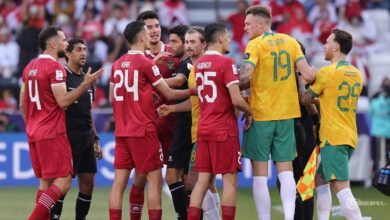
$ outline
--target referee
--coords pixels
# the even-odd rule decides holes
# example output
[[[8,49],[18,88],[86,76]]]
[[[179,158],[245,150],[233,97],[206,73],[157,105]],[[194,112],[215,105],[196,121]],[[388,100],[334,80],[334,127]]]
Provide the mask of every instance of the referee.
[[[72,148],[73,164],[74,173],[78,178],[79,192],[76,204],[76,220],[85,220],[90,207],[94,184],[94,177],[97,170],[96,157],[101,160],[102,156],[101,147],[94,126],[91,111],[91,105],[94,98],[94,88],[89,88],[87,92],[66,109],[66,124],[68,140]],[[83,83],[85,74],[82,69],[86,62],[86,55],[87,51],[86,44],[82,39],[70,39],[66,54],[67,65],[65,67],[67,75],[67,89],[69,92]],[[51,219],[59,219],[62,211],[63,201],[62,197],[51,210]]]

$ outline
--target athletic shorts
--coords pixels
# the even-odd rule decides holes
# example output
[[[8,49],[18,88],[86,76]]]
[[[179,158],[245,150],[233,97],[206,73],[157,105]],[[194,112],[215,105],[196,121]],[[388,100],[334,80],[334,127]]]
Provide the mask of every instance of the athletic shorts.
[[[47,179],[51,179],[68,176],[70,173],[73,177],[72,159],[72,155],[71,148],[69,143],[65,132],[63,133],[57,134],[55,138],[39,140],[34,142],[29,143],[30,155],[32,166],[34,173],[37,178]]]
[[[276,162],[281,162],[292,161],[296,156],[296,143],[294,131],[294,119],[290,119],[286,120],[262,121],[254,121],[248,131],[244,132],[243,142],[242,149],[243,157],[256,161],[267,162],[270,158]]]
[[[174,130],[172,143],[168,151],[167,168],[176,168],[184,170],[184,174],[188,172],[189,162],[191,154],[192,149],[191,136],[191,115],[185,116],[177,117],[175,130]]]
[[[73,168],[74,174],[85,173],[90,173],[95,174],[97,171],[97,166],[96,157],[94,149],[94,143],[95,137],[94,133],[92,129],[88,130],[80,130],[82,131],[74,130],[67,130],[67,136],[72,149],[73,163]]]
[[[167,162],[168,156],[168,150],[172,143],[173,138],[173,134],[175,126],[173,123],[173,125],[169,124],[170,125],[157,125],[157,129],[158,139],[161,144],[163,154],[164,162],[165,163]]]
[[[355,149],[347,145],[341,145],[333,146],[326,142],[325,146],[320,148],[321,161],[319,166],[317,172],[326,182],[328,182],[336,180],[341,181],[345,181],[349,180],[349,170],[348,163],[351,156],[354,150]]]
[[[146,131],[144,137],[115,137],[116,143],[115,150],[114,169],[125,169],[130,170],[134,168],[137,172],[144,173],[159,169],[163,166],[163,155],[161,147],[157,135],[156,131]]]
[[[225,141],[198,141],[197,143],[196,156],[194,168],[194,171],[199,172],[206,172],[216,174],[235,173],[241,171],[241,154],[239,144],[239,136],[228,136]]]

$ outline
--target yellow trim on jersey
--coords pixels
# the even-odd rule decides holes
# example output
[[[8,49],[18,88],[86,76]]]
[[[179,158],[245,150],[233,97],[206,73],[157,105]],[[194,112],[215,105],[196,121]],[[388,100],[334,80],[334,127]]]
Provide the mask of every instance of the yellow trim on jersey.
[[[296,118],[301,116],[299,102],[295,73],[295,63],[305,58],[298,43],[295,39],[287,35],[276,33],[268,32],[252,40],[248,44],[246,49],[244,62],[252,65],[255,69],[252,76],[250,84],[250,90],[249,103],[253,111],[254,120],[261,121],[282,120]]]
[[[192,143],[195,143],[197,140],[197,130],[199,118],[200,111],[199,106],[199,101],[197,96],[191,96],[190,99],[191,103],[192,125],[191,129]],[[189,88],[193,88],[196,87],[195,75],[194,70],[194,66],[192,66],[188,79],[188,86]]]
[[[343,145],[348,145],[355,148],[357,146],[358,140],[356,121],[356,113],[357,101],[362,89],[362,75],[359,70],[346,61],[340,61],[322,68],[317,72],[315,83],[307,90],[312,94],[319,97],[320,101],[320,106],[321,122],[320,133],[321,147],[323,147],[327,141],[331,146]]]

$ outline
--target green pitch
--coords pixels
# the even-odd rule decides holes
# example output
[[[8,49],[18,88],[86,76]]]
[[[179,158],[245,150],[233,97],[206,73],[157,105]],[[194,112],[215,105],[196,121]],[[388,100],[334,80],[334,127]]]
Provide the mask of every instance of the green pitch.
[[[0,188],[0,219],[9,220],[15,220],[26,219],[32,210],[35,199],[35,188]],[[373,188],[366,189],[362,188],[353,188],[352,190],[360,205],[364,216],[371,216],[373,220],[378,220],[387,219],[390,214],[390,198],[383,195]],[[96,188],[93,196],[93,200],[88,219],[95,220],[104,220],[108,219],[108,206],[107,201],[110,189],[108,188]],[[252,197],[252,191],[249,189],[240,189],[238,197],[236,219],[241,220],[256,220],[256,212]],[[65,200],[64,207],[61,220],[73,220],[75,215],[74,207],[76,196],[78,192],[76,188],[72,188]],[[274,189],[271,189],[272,213],[272,220],[278,220],[283,218],[281,203],[278,192]],[[163,220],[172,220],[176,219],[172,203],[168,197],[164,194],[163,199]],[[129,219],[128,208],[128,191],[126,191],[124,196],[123,215],[123,219]],[[333,194],[333,206],[337,206],[338,202]],[[145,206],[143,219],[147,219],[147,209]],[[341,217],[331,217],[331,219],[345,219]],[[335,209],[334,213],[339,212]]]

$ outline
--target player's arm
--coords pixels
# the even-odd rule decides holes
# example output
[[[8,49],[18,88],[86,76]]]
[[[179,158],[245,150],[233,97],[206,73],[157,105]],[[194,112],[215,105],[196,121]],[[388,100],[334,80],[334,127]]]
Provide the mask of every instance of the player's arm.
[[[110,82],[109,85],[109,102],[112,107],[113,101],[114,96],[113,98],[114,95],[114,83]]]
[[[253,73],[255,69],[255,68],[252,64],[245,62],[244,61],[239,71],[239,89],[241,90],[245,90],[249,88],[250,86],[250,81]]]
[[[183,74],[178,74],[174,77],[169,78],[165,79],[164,79],[167,84],[170,88],[178,88],[182,86],[186,83],[187,79]]]
[[[19,109],[23,118],[24,121],[26,121],[26,114],[25,97],[25,85],[26,84],[22,83],[21,90],[20,89],[19,104]]]
[[[65,82],[61,83],[53,84],[51,85],[52,91],[55,97],[57,104],[62,108],[66,108],[70,105],[79,97],[83,94],[99,79],[103,72],[103,69],[99,69],[99,70],[92,74],[91,73],[91,68],[89,68],[84,80],[77,88],[71,91],[67,92],[66,86]]]
[[[180,103],[172,105],[161,105],[157,110],[160,117],[165,117],[172,113],[179,112],[187,112],[191,111],[191,103],[190,99],[188,99]]]
[[[196,93],[196,89],[177,90],[173,90],[170,88],[169,87],[165,81],[166,80],[161,80],[155,87],[166,99],[170,101],[175,100],[181,100],[189,98],[191,95],[195,95]]]
[[[313,67],[309,66],[309,65],[306,60],[304,58],[297,61],[296,66],[297,70],[301,73],[301,75],[306,82],[309,83],[313,82],[315,80],[315,76],[317,72],[317,70]]]
[[[240,93],[239,86],[236,84],[232,84],[228,86],[229,93],[232,101],[232,103],[234,106],[236,108],[248,115],[252,115],[252,111],[248,104],[241,95]]]

